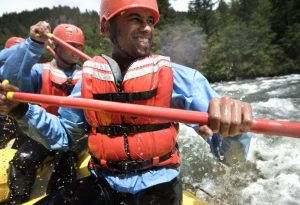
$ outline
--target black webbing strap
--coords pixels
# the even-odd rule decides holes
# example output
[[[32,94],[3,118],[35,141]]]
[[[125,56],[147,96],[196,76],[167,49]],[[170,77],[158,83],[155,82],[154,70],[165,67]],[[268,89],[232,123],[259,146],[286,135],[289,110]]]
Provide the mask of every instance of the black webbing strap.
[[[108,161],[106,164],[108,168],[117,170],[121,172],[133,172],[139,170],[141,170],[147,167],[151,167],[151,166],[153,163],[153,159],[151,158],[152,159],[142,160],[136,160],[128,161],[114,162]],[[159,158],[159,163],[165,161],[170,158],[171,154],[172,153],[169,153],[160,157]]]
[[[139,125],[131,124],[121,124],[105,126],[100,126],[96,128],[97,133],[100,133],[105,134],[111,136],[130,135],[143,132],[148,132],[160,130],[168,128],[171,126],[171,123],[163,123],[161,124],[143,124]]]
[[[118,92],[112,93],[94,94],[93,97],[94,99],[101,100],[111,101],[118,102],[132,102],[140,100],[146,100],[151,98],[155,96],[157,92],[157,88],[152,90],[140,92]]]
[[[118,64],[115,60],[110,57],[103,54],[101,56],[105,58],[107,61],[110,67],[115,79],[116,86],[120,89],[122,89],[121,86],[123,79],[124,76],[123,76],[120,68]]]
[[[118,172],[127,173],[139,171],[152,166],[153,164],[153,159],[151,158],[152,159],[140,160],[123,161],[117,162],[106,161],[106,166],[110,169],[114,170]],[[173,152],[172,152],[158,158],[158,162],[160,163],[165,161],[168,160]],[[102,167],[99,161],[99,160],[94,157],[91,158],[91,159],[94,165],[96,165],[100,166],[100,169]]]
[[[74,86],[71,81],[72,80],[67,80],[66,82],[62,84],[58,84],[53,82],[51,82],[53,86],[57,88],[66,92],[67,94],[67,96],[68,94],[69,96],[72,91],[74,87]]]

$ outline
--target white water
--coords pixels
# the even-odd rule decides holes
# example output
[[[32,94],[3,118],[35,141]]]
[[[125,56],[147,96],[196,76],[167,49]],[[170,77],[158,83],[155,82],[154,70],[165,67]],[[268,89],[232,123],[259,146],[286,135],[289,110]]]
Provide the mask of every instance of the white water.
[[[300,139],[287,137],[271,136],[256,134],[252,141],[248,155],[248,161],[232,167],[226,167],[219,163],[210,153],[208,145],[192,130],[185,126],[181,126],[181,137],[179,141],[182,157],[182,178],[187,189],[193,190],[199,198],[203,198],[212,204],[249,205],[300,205]],[[254,111],[254,117],[295,121],[300,121],[300,75],[290,75],[281,77],[267,78],[259,78],[254,80],[238,81],[214,84],[213,87],[220,95],[228,95],[251,103]],[[207,195],[203,190],[209,193]]]

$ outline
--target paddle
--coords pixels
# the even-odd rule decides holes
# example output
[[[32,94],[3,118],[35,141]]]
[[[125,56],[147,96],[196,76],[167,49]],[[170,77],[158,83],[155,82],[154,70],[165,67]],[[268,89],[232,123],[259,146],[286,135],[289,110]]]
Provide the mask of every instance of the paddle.
[[[42,104],[49,104],[58,106],[75,108],[89,110],[99,110],[122,114],[133,115],[143,117],[155,118],[177,122],[200,124],[208,124],[208,114],[204,112],[191,111],[185,110],[150,106],[133,104],[115,102],[80,98],[76,98],[57,96],[16,92],[7,92],[7,99],[20,102],[24,102]],[[300,138],[300,123],[296,122],[292,122],[257,118],[254,118],[251,128],[251,132],[264,134],[268,135],[285,136],[297,138]]]
[[[57,59],[57,56],[54,50],[48,45],[47,44],[46,48],[52,56],[53,57],[56,59]]]
[[[179,122],[187,123],[208,124],[208,114],[202,112],[190,111],[167,108],[155,107],[129,104],[87,99],[71,98],[54,96],[37,94],[31,94],[18,92],[14,93],[10,92],[6,95],[9,99],[21,102],[27,102],[45,104],[50,104],[60,106],[91,110],[102,110],[124,114],[136,115],[139,116],[156,118]],[[285,136],[300,138],[300,123],[276,120],[263,119],[259,118],[254,118],[251,128],[252,132],[270,135]],[[62,46],[74,52],[86,61],[92,58],[79,50],[52,34],[48,32],[47,37],[53,40]]]
[[[72,51],[82,58],[82,59],[87,60],[91,59],[91,57],[87,55],[78,49],[69,44],[58,37],[51,33],[48,33],[46,34],[49,39],[53,40],[63,47]]]
[[[80,50],[74,47],[68,43],[51,33],[50,32],[45,35],[49,38],[48,39],[54,40],[57,43],[65,48],[70,50],[72,51],[82,58],[82,59],[87,60],[91,59],[91,57],[87,55]],[[53,57],[56,57],[56,55],[54,51],[53,51],[49,45],[46,46],[47,49]],[[34,35],[39,36],[41,35],[37,33]]]

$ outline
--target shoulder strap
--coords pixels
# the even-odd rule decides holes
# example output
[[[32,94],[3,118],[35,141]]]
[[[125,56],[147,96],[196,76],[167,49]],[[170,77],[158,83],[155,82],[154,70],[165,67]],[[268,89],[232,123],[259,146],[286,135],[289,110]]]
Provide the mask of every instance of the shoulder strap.
[[[105,58],[110,66],[115,79],[116,84],[118,88],[121,88],[121,84],[123,80],[123,76],[122,75],[121,70],[117,62],[108,56],[107,56],[103,54],[102,53],[102,57]]]

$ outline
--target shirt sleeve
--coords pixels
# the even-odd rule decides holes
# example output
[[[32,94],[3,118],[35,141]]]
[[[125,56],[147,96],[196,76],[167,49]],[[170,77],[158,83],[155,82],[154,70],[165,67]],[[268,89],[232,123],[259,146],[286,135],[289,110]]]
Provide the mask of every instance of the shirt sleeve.
[[[84,137],[87,129],[87,124],[84,115],[83,110],[70,108],[65,108],[61,107],[59,110],[59,115],[57,116],[47,113],[44,109],[39,106],[30,104],[27,112],[23,118],[18,121],[19,124],[27,135],[41,143],[46,147],[50,149],[77,149],[81,144],[77,142]],[[73,97],[76,98],[81,97],[81,81],[78,81],[71,94],[69,97]]]
[[[5,62],[8,57],[13,54],[16,48],[16,46],[13,46],[9,48],[5,48],[0,51],[0,65],[2,68],[2,66]]]
[[[9,50],[12,48],[8,49],[10,48],[6,49],[2,49],[0,52],[0,64],[1,68],[2,66],[6,60],[9,55]]]
[[[214,97],[220,97],[212,88],[205,77],[198,71],[178,64],[172,63],[172,67],[174,76],[174,80],[172,98],[172,108],[191,110],[203,112],[207,112],[210,100]],[[210,146],[212,152],[217,158],[230,164],[231,159],[238,158],[245,159],[248,152],[251,140],[253,133],[244,133],[233,137],[229,137],[222,140],[218,134],[215,134],[211,137],[207,141]],[[198,133],[199,124],[189,124],[188,126],[192,127]]]
[[[217,93],[213,90],[207,80],[199,71],[180,65],[172,63],[172,68],[173,70],[174,80],[172,98],[172,106],[173,108],[189,110],[197,111],[202,112],[207,112],[210,100],[214,97],[219,97]],[[189,125],[196,130],[199,126],[198,124]]]
[[[42,76],[36,75],[42,72],[41,71],[35,72],[42,69],[39,66],[33,67],[39,60],[44,50],[44,45],[35,42],[28,38],[24,43],[14,46],[15,51],[8,57],[1,68],[3,73],[3,79],[7,79],[10,83],[19,87],[21,91],[26,92],[34,92],[34,86],[38,86],[34,83],[41,81],[37,79],[40,77]],[[35,75],[32,76],[31,76],[33,72]]]
[[[3,66],[6,61],[10,55],[12,55],[15,51],[17,46],[11,46],[13,47],[2,49],[0,52],[0,77],[2,81],[3,79]]]

